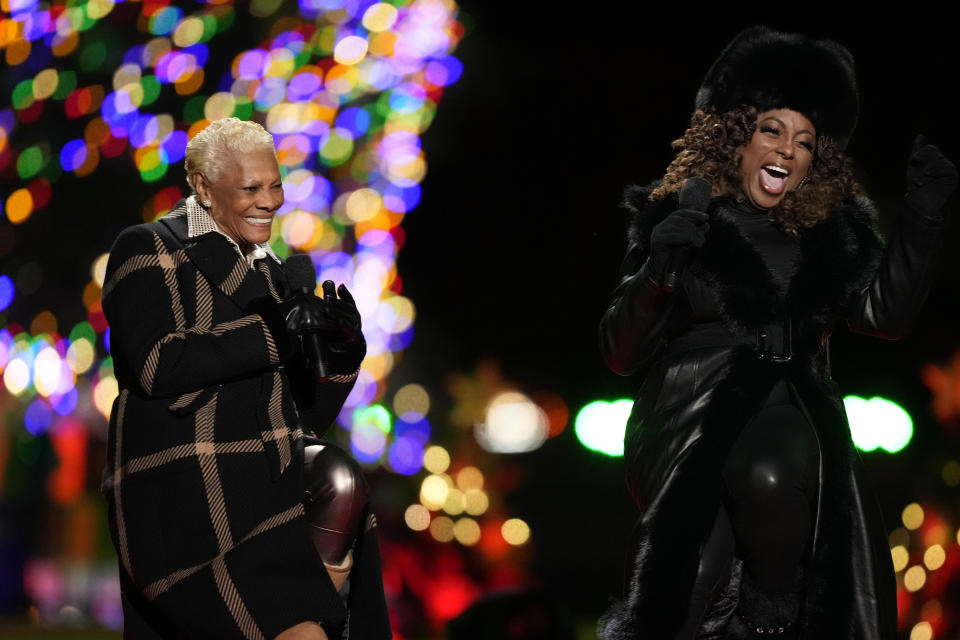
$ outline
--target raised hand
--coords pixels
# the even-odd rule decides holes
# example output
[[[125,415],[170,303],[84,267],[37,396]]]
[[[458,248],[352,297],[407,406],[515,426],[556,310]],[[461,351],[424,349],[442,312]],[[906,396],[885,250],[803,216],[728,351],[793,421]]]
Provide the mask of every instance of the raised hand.
[[[916,137],[907,167],[907,189],[905,200],[908,207],[918,214],[930,218],[941,218],[943,206],[956,188],[958,183],[958,172],[956,166],[935,146],[926,143],[925,137],[921,134]]]

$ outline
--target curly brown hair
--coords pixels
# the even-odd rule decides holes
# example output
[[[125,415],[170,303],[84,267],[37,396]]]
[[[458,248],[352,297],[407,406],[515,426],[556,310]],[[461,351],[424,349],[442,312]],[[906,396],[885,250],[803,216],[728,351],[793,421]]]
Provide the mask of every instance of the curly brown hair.
[[[686,179],[693,176],[703,177],[713,183],[712,196],[744,201],[739,168],[741,160],[740,148],[751,140],[757,125],[758,110],[754,107],[743,105],[726,113],[715,113],[698,110],[692,115],[690,125],[681,137],[671,144],[678,153],[668,167],[659,187],[651,193],[650,200],[659,200],[679,192]],[[800,228],[809,228],[825,219],[834,208],[847,198],[861,193],[861,188],[853,176],[852,161],[838,150],[833,140],[826,136],[818,136],[814,158],[802,188],[788,192],[774,212],[775,220],[785,230],[795,234]]]

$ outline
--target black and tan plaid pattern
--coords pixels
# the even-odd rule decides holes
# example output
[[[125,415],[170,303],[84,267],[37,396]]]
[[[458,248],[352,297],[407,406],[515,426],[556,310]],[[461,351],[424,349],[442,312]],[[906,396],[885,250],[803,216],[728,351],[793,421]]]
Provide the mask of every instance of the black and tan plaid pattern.
[[[157,602],[166,611],[183,611],[185,634],[215,637],[269,638],[303,620],[329,620],[332,630],[343,624],[345,613],[311,545],[303,519],[302,462],[303,425],[319,434],[330,425],[352,385],[323,382],[300,399],[280,362],[275,341],[261,315],[244,312],[267,298],[277,302],[286,292],[286,279],[277,260],[259,260],[253,269],[224,236],[204,222],[187,199],[159,221],[126,230],[111,250],[103,296],[104,311],[111,326],[113,363],[121,389],[111,417],[108,470],[103,488],[111,504],[111,531],[123,569],[147,604]],[[296,575],[267,588],[253,575]],[[209,615],[197,616],[187,612],[200,605]],[[276,606],[278,590],[286,605]]]

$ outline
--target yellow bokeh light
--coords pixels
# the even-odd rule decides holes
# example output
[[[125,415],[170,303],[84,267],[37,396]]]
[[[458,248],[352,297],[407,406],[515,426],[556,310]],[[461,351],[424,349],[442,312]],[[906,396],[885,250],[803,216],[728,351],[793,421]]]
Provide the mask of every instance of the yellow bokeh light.
[[[131,84],[139,83],[141,76],[141,67],[137,64],[132,63],[123,65],[114,72],[112,82],[114,90],[119,90]]]
[[[465,512],[474,516],[478,516],[486,512],[489,506],[489,500],[485,492],[479,489],[469,489],[464,492],[465,500]]]
[[[904,585],[907,590],[911,592],[917,591],[923,587],[926,581],[926,573],[922,566],[916,565],[907,569],[904,575]]]
[[[903,570],[907,565],[909,561],[909,552],[903,545],[897,545],[891,549],[891,555],[895,571],[898,572]]]
[[[82,374],[89,370],[93,364],[95,359],[95,350],[92,344],[86,338],[80,338],[71,344],[67,351],[66,357],[66,361],[75,374]]]
[[[217,92],[207,99],[204,109],[204,115],[206,119],[211,121],[232,116],[234,111],[236,101],[234,96],[227,92]]]
[[[376,380],[383,380],[392,369],[394,364],[394,359],[393,352],[386,350],[378,354],[367,355],[362,364],[362,368],[370,372]]]
[[[936,570],[943,566],[946,554],[943,548],[940,544],[934,544],[926,549],[923,560],[926,567],[930,570]]]
[[[405,511],[404,518],[405,522],[410,529],[417,531],[422,531],[427,529],[430,524],[431,518],[429,510],[424,506],[417,504],[409,505]]]
[[[84,8],[88,17],[95,20],[98,20],[108,15],[113,9],[115,4],[114,0],[88,0],[86,3]]]
[[[387,169],[387,175],[388,179],[394,182],[405,181],[421,183],[426,174],[426,162],[420,155],[399,163],[390,164]]]
[[[423,460],[424,468],[434,474],[440,474],[446,471],[450,463],[450,455],[442,446],[434,445],[426,449],[424,453]]]
[[[116,379],[112,376],[107,376],[98,381],[93,391],[93,396],[94,404],[100,413],[109,419],[113,403],[118,394],[118,385]]]
[[[32,196],[28,189],[22,188],[16,190],[8,197],[5,208],[5,212],[7,217],[11,223],[18,224],[24,222],[32,214],[34,205]]]
[[[505,520],[501,528],[502,535],[505,541],[512,545],[517,546],[524,544],[530,539],[530,528],[523,520],[516,518]]]
[[[295,57],[293,52],[286,48],[282,47],[270,51],[269,56],[269,60],[264,64],[265,71],[264,76],[289,78],[295,69]]]
[[[474,466],[465,466],[457,473],[456,480],[457,486],[462,490],[466,491],[471,489],[478,490],[483,488],[484,480],[482,472]]]
[[[356,190],[350,193],[346,201],[345,208],[346,215],[355,222],[361,222],[373,218],[379,211],[382,205],[382,199],[380,194],[373,189],[365,187]]]
[[[479,542],[481,535],[481,529],[475,520],[466,517],[458,520],[454,526],[454,536],[459,543],[467,546],[471,546]]]
[[[59,74],[55,69],[47,68],[42,71],[35,76],[32,87],[34,99],[42,100],[48,98],[54,93],[58,85],[59,79]]]
[[[464,512],[466,504],[465,496],[461,491],[455,488],[452,488],[448,491],[446,499],[443,504],[443,510],[450,515],[458,515]]]
[[[911,503],[905,507],[902,513],[902,520],[905,527],[910,530],[916,530],[922,525],[924,517],[923,509],[916,503]]]
[[[181,21],[174,31],[172,39],[175,45],[179,47],[187,47],[200,41],[204,34],[204,22],[198,17],[194,16],[190,16]]]
[[[378,322],[379,327],[389,333],[401,333],[411,326],[415,317],[415,309],[413,303],[409,299],[402,296],[393,296],[382,302],[387,306],[387,310],[380,315]]]
[[[399,389],[394,396],[393,405],[396,415],[401,416],[409,412],[413,412],[425,416],[428,414],[430,407],[430,400],[427,391],[419,384],[412,383],[404,386]],[[445,471],[446,467],[449,463],[449,456],[447,456],[444,466],[440,471]]]
[[[911,630],[909,638],[911,640],[931,640],[933,636],[932,627],[929,622],[923,621],[916,624]]]
[[[283,217],[281,232],[283,237],[286,242],[295,248],[302,248],[308,244],[312,239],[315,231],[316,219],[312,214],[304,211],[295,211]]]
[[[388,30],[396,23],[398,16],[398,10],[392,5],[386,2],[382,2],[371,6],[365,11],[361,21],[363,25],[369,32],[379,32]]]
[[[435,511],[441,509],[447,498],[450,488],[450,483],[449,478],[439,474],[433,474],[426,477],[422,482],[420,494],[420,502],[427,508]]]
[[[91,276],[94,282],[96,282],[98,286],[102,288],[104,283],[107,265],[109,258],[109,253],[103,253],[95,259],[91,266]]]
[[[445,516],[439,516],[432,521],[429,527],[430,533],[434,539],[440,542],[448,542],[454,539],[454,524],[452,520]]]
[[[18,395],[24,391],[30,384],[30,367],[22,360],[18,358],[10,361],[5,368],[3,374],[4,385],[11,394]]]

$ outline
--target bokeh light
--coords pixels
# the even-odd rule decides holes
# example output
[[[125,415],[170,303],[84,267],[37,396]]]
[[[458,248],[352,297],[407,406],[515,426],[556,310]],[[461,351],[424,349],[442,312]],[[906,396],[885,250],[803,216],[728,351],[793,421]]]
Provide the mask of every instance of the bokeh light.
[[[906,568],[906,567],[909,562],[909,553],[906,547],[902,545],[897,545],[891,549],[891,556],[895,571],[899,572]]]
[[[412,504],[406,509],[404,515],[404,520],[408,527],[416,531],[424,531],[430,526],[431,516],[429,510],[421,504]]]
[[[907,590],[911,592],[915,592],[921,589],[926,582],[926,572],[923,567],[918,565],[908,568],[904,574],[904,585]]]
[[[531,534],[530,529],[528,524],[522,520],[517,518],[512,518],[505,521],[502,526],[501,531],[503,537],[510,545],[517,546],[522,545],[528,542]]]
[[[578,440],[588,449],[611,456],[623,456],[623,443],[626,424],[633,406],[633,401],[628,399],[622,399],[609,402],[600,400],[592,402],[584,406],[578,413],[574,422],[574,427]]]
[[[455,523],[453,532],[455,539],[461,544],[465,546],[471,546],[476,544],[480,541],[481,535],[481,530],[479,525],[474,519],[467,517],[458,519]]]
[[[913,423],[908,413],[896,403],[881,397],[874,397],[869,400],[853,395],[844,397],[844,404],[849,420],[852,438],[857,448],[863,451],[872,451],[880,447],[889,453],[895,453],[903,449],[909,442],[913,434]]]
[[[901,515],[901,518],[904,525],[908,530],[916,530],[923,524],[924,518],[924,511],[920,505],[916,503],[911,503],[904,508]]]
[[[927,548],[924,554],[923,561],[925,566],[931,571],[937,570],[942,567],[946,559],[946,554],[944,548],[939,544],[934,544]]]
[[[445,472],[449,466],[450,462],[450,455],[443,447],[435,445],[428,448],[424,453],[423,464],[427,470],[434,474],[439,474]]]
[[[500,393],[493,397],[486,408],[485,422],[476,425],[475,436],[479,445],[488,451],[499,453],[517,453],[535,450],[543,444],[549,431],[548,421],[544,412],[528,397],[518,392],[509,391]]]

